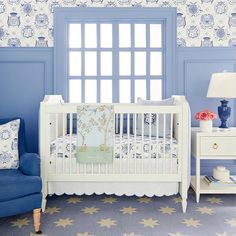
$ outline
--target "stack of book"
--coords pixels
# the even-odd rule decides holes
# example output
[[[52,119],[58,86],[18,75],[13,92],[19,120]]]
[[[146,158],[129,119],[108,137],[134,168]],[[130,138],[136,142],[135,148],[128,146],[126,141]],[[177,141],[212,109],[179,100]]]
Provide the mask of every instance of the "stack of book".
[[[230,176],[229,180],[227,181],[223,181],[225,182],[216,179],[212,176],[204,176],[204,180],[210,185],[208,186],[215,187],[220,187],[231,186],[235,186],[236,188],[236,176]]]

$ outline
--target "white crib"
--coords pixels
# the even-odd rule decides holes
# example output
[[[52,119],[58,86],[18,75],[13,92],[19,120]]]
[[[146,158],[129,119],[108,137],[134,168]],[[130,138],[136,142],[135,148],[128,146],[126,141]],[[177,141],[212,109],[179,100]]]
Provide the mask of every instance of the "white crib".
[[[185,213],[187,204],[187,193],[189,185],[190,173],[190,111],[189,106],[184,96],[173,96],[174,100],[174,105],[163,106],[130,104],[114,104],[115,122],[114,143],[116,143],[116,152],[118,159],[114,157],[112,163],[101,164],[89,163],[84,164],[77,161],[76,156],[73,149],[76,144],[76,135],[73,129],[76,118],[77,104],[69,103],[64,103],[62,97],[57,95],[47,95],[41,103],[39,121],[41,168],[41,173],[43,184],[43,198],[42,209],[45,210],[46,204],[46,196],[52,194],[75,194],[79,195],[86,194],[106,194],[146,196],[157,196],[177,194],[179,192],[182,198],[182,208]],[[170,118],[170,136],[165,135],[165,130],[163,137],[159,137],[157,128],[157,135],[153,137],[150,131],[148,136],[144,134],[144,125],[142,122],[142,133],[138,135],[136,130],[137,124],[136,118],[138,114],[143,118],[144,114],[155,114],[158,119],[162,115],[164,131],[167,124],[167,114]],[[122,153],[122,145],[127,144],[127,150],[124,157]],[[137,148],[141,149],[141,153],[136,153]],[[128,126],[125,132],[123,126]],[[151,122],[149,125],[149,132],[151,129]],[[146,152],[144,146],[148,149]]]

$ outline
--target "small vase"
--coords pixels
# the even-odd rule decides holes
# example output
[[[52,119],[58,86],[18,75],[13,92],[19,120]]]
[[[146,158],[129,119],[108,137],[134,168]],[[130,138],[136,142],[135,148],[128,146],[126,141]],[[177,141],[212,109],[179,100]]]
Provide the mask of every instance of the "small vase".
[[[212,130],[212,120],[200,120],[200,131],[203,132],[211,132]]]

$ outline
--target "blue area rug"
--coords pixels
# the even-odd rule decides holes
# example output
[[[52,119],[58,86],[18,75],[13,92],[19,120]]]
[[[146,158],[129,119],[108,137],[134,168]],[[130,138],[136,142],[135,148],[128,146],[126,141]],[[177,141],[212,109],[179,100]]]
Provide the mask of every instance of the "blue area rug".
[[[79,196],[72,195],[54,196],[48,198],[46,212],[42,214],[42,227],[43,235],[50,236],[236,236],[236,195],[201,195],[199,204],[196,203],[194,194],[190,191],[189,195],[187,212],[182,214],[181,201],[179,195],[166,197],[141,198],[124,196],[120,197],[103,195]],[[33,224],[32,213],[0,219],[0,236],[33,236]]]

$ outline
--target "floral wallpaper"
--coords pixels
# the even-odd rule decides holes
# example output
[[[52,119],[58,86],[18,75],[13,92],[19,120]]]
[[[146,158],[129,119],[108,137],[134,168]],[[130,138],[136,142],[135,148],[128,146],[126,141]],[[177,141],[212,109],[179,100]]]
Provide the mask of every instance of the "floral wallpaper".
[[[0,0],[0,47],[49,47],[53,46],[53,11],[54,7],[116,7],[177,7],[177,44],[181,47],[207,47],[232,46],[236,47],[236,0]]]

